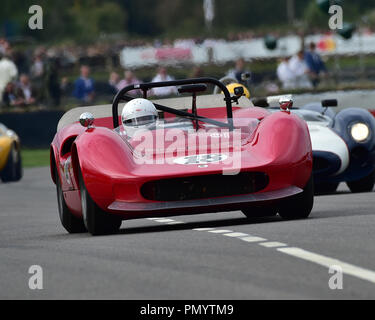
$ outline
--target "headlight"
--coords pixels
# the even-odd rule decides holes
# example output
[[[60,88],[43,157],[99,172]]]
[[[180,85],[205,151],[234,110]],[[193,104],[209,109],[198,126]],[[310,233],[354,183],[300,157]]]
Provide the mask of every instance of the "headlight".
[[[358,124],[354,124],[351,128],[351,135],[355,141],[360,142],[367,140],[370,134],[370,130],[368,126],[366,124],[362,123],[356,123]]]
[[[11,138],[14,138],[16,135],[14,131],[8,129],[6,132],[6,135]]]

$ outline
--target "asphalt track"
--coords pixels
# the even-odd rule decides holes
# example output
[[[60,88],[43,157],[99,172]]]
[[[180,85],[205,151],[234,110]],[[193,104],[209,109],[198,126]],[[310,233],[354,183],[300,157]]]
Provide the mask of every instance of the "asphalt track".
[[[0,299],[375,299],[375,200],[374,193],[350,194],[343,184],[336,195],[317,197],[311,218],[303,221],[282,221],[278,218],[245,220],[240,212],[174,217],[164,220],[152,220],[146,219],[123,222],[120,233],[112,236],[92,237],[87,234],[69,235],[61,226],[58,219],[55,188],[49,177],[48,167],[25,170],[25,177],[20,183],[0,185]],[[43,290],[30,290],[28,284],[30,275],[28,271],[31,265],[40,265],[43,269]],[[343,273],[343,290],[331,290],[328,285],[330,277],[329,268],[333,265],[340,265]]]

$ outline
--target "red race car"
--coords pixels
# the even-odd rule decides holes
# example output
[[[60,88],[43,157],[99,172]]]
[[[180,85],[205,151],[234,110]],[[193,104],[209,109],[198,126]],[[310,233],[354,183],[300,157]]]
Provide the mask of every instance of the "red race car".
[[[233,97],[223,83],[210,77],[127,86],[117,94],[112,105],[75,108],[69,111],[60,120],[57,133],[51,145],[51,176],[57,188],[58,207],[61,223],[69,233],[88,232],[94,235],[116,233],[120,227],[122,220],[141,218],[241,210],[248,217],[270,216],[278,214],[285,219],[308,218],[313,206],[312,150],[309,132],[306,123],[299,117],[289,112],[292,101],[285,99],[280,101],[281,112],[271,113],[255,106],[245,97],[242,87],[236,88]],[[147,100],[148,93],[154,88],[177,87],[180,94],[189,96],[158,100]],[[208,86],[218,86],[222,93],[215,95],[202,95]],[[135,98],[126,94],[130,92],[143,93],[143,98]],[[120,116],[118,108],[123,109]]]

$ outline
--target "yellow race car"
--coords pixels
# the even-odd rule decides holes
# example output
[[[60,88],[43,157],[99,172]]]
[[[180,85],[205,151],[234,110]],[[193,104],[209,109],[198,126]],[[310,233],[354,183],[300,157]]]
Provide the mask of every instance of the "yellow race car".
[[[8,128],[4,125],[0,123],[0,179],[4,182],[10,182],[19,181],[22,177],[22,164],[20,148],[20,140],[16,133]]]

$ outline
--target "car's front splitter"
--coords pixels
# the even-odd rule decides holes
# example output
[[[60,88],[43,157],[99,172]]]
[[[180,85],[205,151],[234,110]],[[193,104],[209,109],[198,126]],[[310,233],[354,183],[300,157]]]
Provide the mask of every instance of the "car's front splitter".
[[[212,212],[238,210],[242,208],[258,205],[264,205],[296,195],[303,192],[302,188],[291,186],[286,188],[274,191],[252,194],[216,198],[181,201],[153,202],[136,203],[116,201],[109,205],[108,210],[109,212],[120,215],[127,219],[130,219],[144,217],[152,217],[158,214],[169,215],[182,215],[200,213],[208,213]]]

